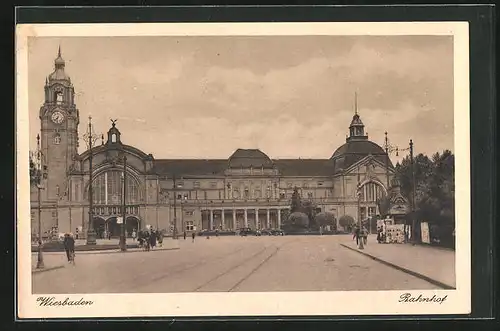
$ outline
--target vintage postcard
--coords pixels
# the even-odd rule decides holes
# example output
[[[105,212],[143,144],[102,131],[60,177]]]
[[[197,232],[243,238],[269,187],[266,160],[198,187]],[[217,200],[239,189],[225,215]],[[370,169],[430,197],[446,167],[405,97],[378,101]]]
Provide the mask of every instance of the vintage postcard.
[[[59,24],[18,25],[16,30],[17,164],[17,298],[19,318],[80,318],[84,317],[362,315],[454,314],[471,312],[468,23],[459,22],[399,23],[253,23]]]

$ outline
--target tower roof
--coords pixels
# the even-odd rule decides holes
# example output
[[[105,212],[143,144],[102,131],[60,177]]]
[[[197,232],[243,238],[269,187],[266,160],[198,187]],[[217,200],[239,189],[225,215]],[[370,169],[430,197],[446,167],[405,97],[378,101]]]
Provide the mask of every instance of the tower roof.
[[[65,64],[65,62],[61,55],[61,48],[59,45],[58,52],[58,56],[55,60],[55,67],[57,68],[59,66],[64,66]]]
[[[58,51],[58,55],[56,59],[54,61],[54,70],[48,77],[49,82],[56,80],[59,81],[66,81],[71,82],[70,78],[66,73],[64,69],[65,67],[65,60],[62,58],[60,45]]]

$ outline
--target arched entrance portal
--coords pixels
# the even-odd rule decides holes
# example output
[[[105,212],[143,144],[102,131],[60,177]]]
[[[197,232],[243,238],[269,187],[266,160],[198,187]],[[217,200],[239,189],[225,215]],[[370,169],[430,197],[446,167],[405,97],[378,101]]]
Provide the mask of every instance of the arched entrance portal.
[[[128,216],[126,220],[126,224],[125,228],[126,234],[127,237],[131,237],[134,230],[137,232],[140,228],[140,221],[138,217],[134,216]]]
[[[100,217],[94,217],[93,220],[93,227],[97,235],[97,238],[104,238],[105,236],[106,227],[105,225],[106,223],[104,219]]]
[[[111,217],[106,220],[107,230],[111,236],[112,237],[119,237],[121,228],[120,229],[120,224],[117,223],[117,218],[115,217]]]

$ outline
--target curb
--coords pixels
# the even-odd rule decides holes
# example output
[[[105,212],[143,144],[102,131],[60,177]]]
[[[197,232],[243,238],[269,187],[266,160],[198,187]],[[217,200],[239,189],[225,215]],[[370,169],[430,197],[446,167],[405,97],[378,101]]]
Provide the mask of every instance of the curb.
[[[457,288],[441,282],[424,275],[408,269],[404,268],[400,266],[381,259],[372,255],[353,248],[348,246],[344,244],[339,244],[343,247],[360,254],[368,257],[374,260],[383,264],[421,279],[426,281],[432,284],[448,290],[454,290]]]
[[[49,267],[51,268],[38,269],[32,270],[32,274],[34,274],[46,272],[56,270],[58,269],[65,268],[65,265],[59,265],[61,266]]]
[[[85,255],[90,254],[107,254],[126,253],[145,252],[147,252],[142,249],[135,249],[134,247],[134,250],[128,249],[127,251],[123,252],[119,249],[114,249],[96,250],[78,251],[74,252],[78,255],[83,254]],[[178,247],[175,248],[169,248],[152,250],[149,252],[160,251],[165,251],[181,249]],[[54,255],[64,253],[64,251],[55,251],[53,252],[45,252],[42,254],[47,255]]]
[[[146,253],[146,251],[142,249],[138,249],[132,250],[129,249],[123,252],[122,251],[118,249],[119,250],[103,250],[97,251],[99,250],[93,251],[82,251],[79,253],[88,254],[107,254],[126,253],[133,253],[142,252]],[[170,248],[162,249],[150,250],[149,252],[167,251],[181,249],[178,247],[176,248]]]

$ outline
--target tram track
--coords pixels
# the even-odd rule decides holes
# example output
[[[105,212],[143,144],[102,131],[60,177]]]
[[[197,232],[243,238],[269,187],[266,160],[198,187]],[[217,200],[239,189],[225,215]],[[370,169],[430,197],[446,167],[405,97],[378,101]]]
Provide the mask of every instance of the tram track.
[[[267,250],[270,247],[266,247],[254,254],[249,257],[244,261],[236,264],[227,269],[223,272],[210,279],[201,285],[200,285],[193,290],[193,292],[196,292],[219,279],[224,276],[228,274],[236,269],[241,267],[251,262],[253,258],[257,257],[258,256]]]

